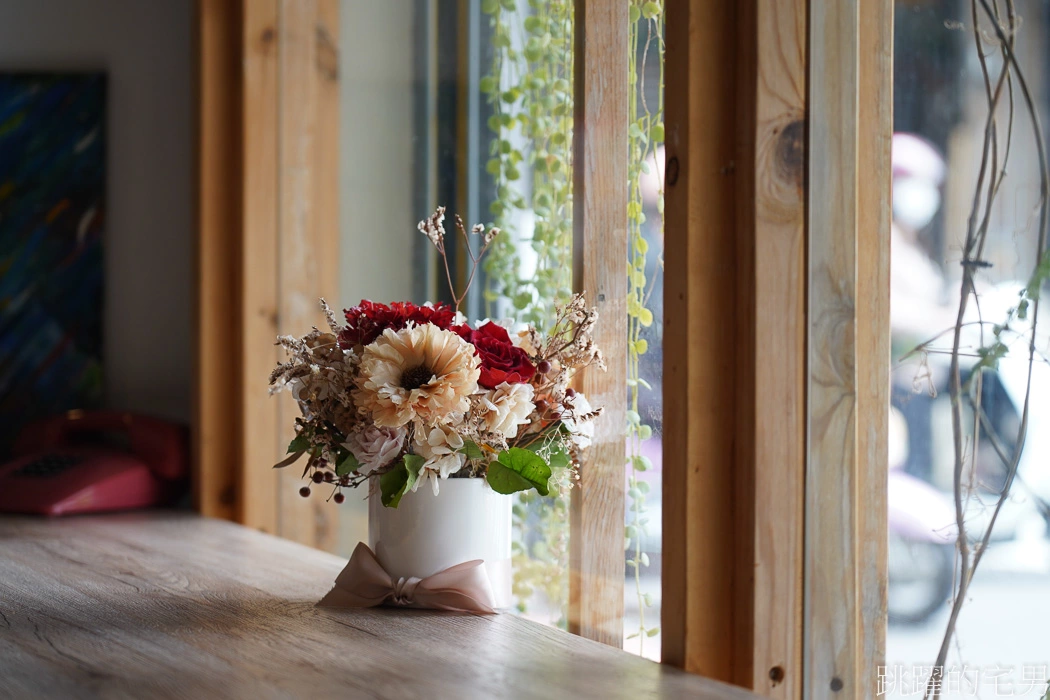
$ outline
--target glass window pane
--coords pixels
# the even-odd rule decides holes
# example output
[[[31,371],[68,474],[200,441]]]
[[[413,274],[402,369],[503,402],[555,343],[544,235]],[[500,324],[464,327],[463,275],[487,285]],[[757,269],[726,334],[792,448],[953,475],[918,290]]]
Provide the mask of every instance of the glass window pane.
[[[1018,439],[1028,374],[1027,348],[1037,314],[1034,301],[1045,283],[1031,280],[1038,259],[1040,166],[1037,134],[1044,136],[1050,51],[1047,3],[1027,0],[986,4],[967,0],[897,0],[895,36],[891,314],[893,348],[889,496],[889,618],[886,680],[889,697],[921,695],[947,627],[951,600],[959,584],[959,555],[955,549],[955,443],[949,383],[951,354],[965,268],[975,270],[975,295],[970,295],[960,334],[962,481],[966,526],[974,548],[992,520]],[[961,610],[956,637],[950,645],[944,679],[944,697],[983,696],[1041,697],[1047,689],[1047,646],[1042,620],[1048,619],[1050,580],[1050,472],[1046,468],[1046,421],[1050,420],[1050,369],[1043,358],[1048,345],[1045,330],[1037,329],[1028,432],[1011,495],[1006,499]],[[1019,64],[1004,81],[996,109],[988,107],[1004,69],[1004,45],[995,25],[1012,41]],[[1030,90],[1043,125],[1033,124],[1022,94],[1022,78]],[[968,231],[988,231],[984,242],[967,249]],[[995,145],[985,156],[986,133]],[[995,131],[985,130],[992,112]],[[990,20],[984,7],[1001,14]]]
[[[449,284],[427,241],[414,227],[439,204],[468,221],[497,226],[504,231],[488,254],[462,309],[470,319],[511,319],[547,330],[554,320],[554,307],[571,298],[573,266],[573,0],[443,2],[439,0],[391,0],[383,3],[343,0],[341,26],[341,300],[344,307],[362,300],[450,301]],[[621,78],[631,89],[631,140],[621,146],[630,156],[629,273],[629,366],[626,484],[624,555],[627,648],[655,659],[659,656],[662,299],[663,43],[662,2],[627,2],[622,9],[633,24],[630,38],[631,72]],[[569,580],[569,497],[543,498],[532,492],[514,497],[514,591],[519,613],[543,623],[567,627]],[[339,510],[339,552],[346,556],[367,534],[367,506],[361,498],[349,497]],[[469,252],[450,251],[451,278],[460,285],[470,276]]]
[[[628,402],[627,479],[626,524],[625,649],[656,660],[660,659],[660,622],[662,530],[662,418],[663,250],[663,160],[663,22],[662,3],[637,4],[628,9],[638,20],[631,25],[629,50],[633,60],[628,81],[633,86],[629,98],[630,124],[628,233],[629,237]]]

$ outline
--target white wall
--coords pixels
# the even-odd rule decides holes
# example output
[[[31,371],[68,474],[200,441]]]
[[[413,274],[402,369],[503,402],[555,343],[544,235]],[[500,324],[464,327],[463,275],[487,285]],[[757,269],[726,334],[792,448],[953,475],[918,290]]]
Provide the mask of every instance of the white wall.
[[[340,67],[341,113],[340,136],[340,184],[341,226],[340,308],[356,305],[364,298],[385,303],[412,299],[414,273],[412,265],[417,222],[431,212],[414,212],[415,163],[414,92],[414,3],[410,0],[343,0],[341,6]]]
[[[191,371],[193,210],[192,181],[193,151],[192,36],[193,0],[3,0],[0,4],[0,70],[107,70],[108,76],[107,226],[105,232],[105,381],[108,406],[186,421],[190,413]]]

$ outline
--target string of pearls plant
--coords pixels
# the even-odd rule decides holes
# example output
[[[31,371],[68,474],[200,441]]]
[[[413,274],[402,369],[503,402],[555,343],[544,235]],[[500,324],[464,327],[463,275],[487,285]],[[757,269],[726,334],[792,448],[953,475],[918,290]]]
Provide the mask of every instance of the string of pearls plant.
[[[485,299],[489,316],[499,315],[501,300],[509,300],[517,316],[542,328],[551,321],[552,308],[572,295],[572,222],[573,0],[530,0],[521,8],[515,0],[483,0],[482,9],[490,23],[494,53],[492,65],[479,84],[493,111],[487,124],[493,135],[486,167],[497,185],[490,211],[495,225],[508,234],[498,238],[486,260]],[[646,279],[652,253],[644,232],[643,180],[658,166],[657,148],[663,142],[663,1],[627,0],[623,10],[629,13],[630,91],[629,116],[628,293],[628,426],[629,505],[625,536],[626,561],[635,584],[640,614],[639,628],[628,637],[653,637],[659,628],[646,625],[645,611],[654,601],[642,590],[641,571],[650,564],[642,542],[648,533],[646,499],[650,485],[637,476],[653,466],[641,452],[641,442],[652,436],[652,427],[643,420],[639,408],[641,392],[653,389],[640,375],[641,357],[649,351],[644,332],[654,321],[650,304],[657,279]],[[514,508],[515,546],[515,591],[522,612],[537,591],[543,594],[559,627],[567,624],[568,584],[568,502],[564,499],[538,499],[524,493]],[[644,78],[646,62],[658,60],[660,78],[656,105],[646,101]],[[662,234],[663,191],[661,185],[656,206],[660,219],[648,225]]]
[[[653,602],[651,596],[642,590],[641,571],[651,563],[643,547],[644,539],[649,533],[646,500],[650,485],[638,475],[652,468],[651,460],[641,453],[641,443],[652,436],[652,426],[644,421],[640,411],[641,392],[653,390],[641,375],[641,359],[648,351],[648,341],[642,337],[644,330],[653,324],[654,318],[650,305],[662,265],[662,250],[652,279],[647,279],[650,245],[643,232],[646,219],[643,197],[643,180],[653,174],[658,185],[656,207],[659,218],[654,227],[659,233],[658,240],[663,241],[663,181],[657,149],[664,139],[664,65],[663,0],[655,1],[632,0],[629,7],[630,87],[628,240],[629,245],[628,316],[628,426],[628,462],[631,472],[628,483],[628,521],[625,531],[625,546],[629,554],[627,564],[634,579],[639,611],[639,626],[627,639],[639,637],[640,652],[644,654],[644,640],[659,633],[658,625],[646,626],[645,611]],[[659,80],[656,105],[650,105],[646,98],[645,74],[649,59],[659,63]]]
[[[552,323],[554,308],[572,295],[572,224],[573,0],[531,0],[521,8],[515,0],[482,0],[482,12],[489,17],[494,51],[493,63],[479,84],[494,112],[487,122],[493,136],[486,168],[495,181],[496,195],[489,208],[495,223],[508,234],[492,248],[485,262],[487,284],[484,294],[488,315],[499,316],[503,300],[510,300],[516,316],[542,329]],[[567,497],[543,500],[523,494],[513,509],[515,594],[522,612],[537,591],[544,595],[552,612],[552,622],[563,628],[567,626],[569,533]],[[531,255],[522,255],[522,247],[530,248]],[[531,236],[525,237],[531,221]]]

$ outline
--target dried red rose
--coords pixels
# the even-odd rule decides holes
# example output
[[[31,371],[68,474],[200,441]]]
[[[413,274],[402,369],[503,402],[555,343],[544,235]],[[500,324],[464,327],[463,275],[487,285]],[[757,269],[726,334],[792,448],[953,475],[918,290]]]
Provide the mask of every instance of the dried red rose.
[[[401,330],[410,322],[417,324],[430,323],[444,330],[448,330],[456,316],[454,310],[444,302],[431,306],[420,306],[407,302],[395,302],[389,305],[363,300],[358,306],[345,310],[346,326],[339,335],[339,345],[344,348],[351,348],[357,345],[369,345],[386,329]]]
[[[502,383],[528,383],[536,373],[536,369],[526,352],[512,343],[506,330],[494,322],[488,322],[477,329],[471,329],[467,324],[452,326],[450,329],[475,346],[476,353],[481,361],[481,374],[477,383],[488,389],[493,389]]]

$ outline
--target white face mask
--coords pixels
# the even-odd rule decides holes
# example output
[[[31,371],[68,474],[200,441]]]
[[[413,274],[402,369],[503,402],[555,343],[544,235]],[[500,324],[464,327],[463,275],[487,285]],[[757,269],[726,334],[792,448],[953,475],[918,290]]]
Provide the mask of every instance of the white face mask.
[[[940,207],[941,199],[939,189],[928,180],[908,177],[898,177],[893,181],[892,198],[892,204],[894,220],[903,225],[913,230],[918,231],[930,223]]]

